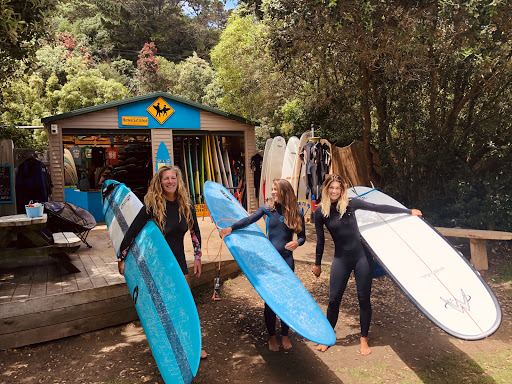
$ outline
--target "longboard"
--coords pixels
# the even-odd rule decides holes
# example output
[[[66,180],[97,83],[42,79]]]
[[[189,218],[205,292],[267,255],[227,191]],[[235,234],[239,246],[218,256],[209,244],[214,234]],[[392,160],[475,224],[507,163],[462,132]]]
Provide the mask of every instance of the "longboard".
[[[168,149],[166,145],[163,141],[161,141],[158,148],[157,153],[155,164],[155,172],[158,172],[159,169],[164,166],[171,166],[172,164],[171,156],[170,155]]]
[[[284,138],[280,136],[276,136],[273,140],[271,145],[269,161],[267,165],[266,172],[265,195],[265,204],[268,204],[271,199],[271,192],[272,188],[273,180],[281,178],[283,161],[286,148],[286,142]]]
[[[259,205],[261,206],[265,204],[265,200],[266,196],[265,197],[266,187],[266,180],[270,155],[271,148],[273,139],[269,138],[266,142],[264,152],[262,164],[262,169],[260,179]]]
[[[163,379],[167,383],[190,383],[196,374],[199,366],[201,347],[201,331],[197,310],[187,282],[173,254],[160,230],[153,221],[149,221],[135,239],[126,258],[124,276],[154,357]],[[106,222],[115,252],[119,254],[119,248],[126,232],[143,205],[140,201],[124,184],[108,179],[104,184],[103,208]],[[114,185],[113,189],[108,191],[109,185]]]
[[[290,182],[293,188],[294,179],[293,174],[298,157],[299,139],[295,136],[293,136],[287,141],[283,162],[281,178],[286,180]]]
[[[261,297],[277,315],[283,321],[298,334],[314,342],[325,345],[332,345],[337,341],[332,327],[314,300],[281,256],[260,229],[256,223],[234,232],[225,238],[225,243],[245,275]],[[217,183],[207,182],[204,187],[206,204],[213,219],[221,229],[233,224],[233,221],[218,221],[222,219],[229,219],[237,221],[247,216],[247,213],[233,195],[224,187]]]
[[[478,340],[493,334],[500,326],[502,315],[500,306],[493,292],[477,272],[459,252],[422,218],[403,214],[383,214],[367,211],[357,210],[355,215],[362,236],[384,269],[414,305],[433,323],[452,336],[466,340]],[[358,197],[371,203],[391,205],[401,207],[405,207],[389,196],[377,190],[365,187],[349,188],[349,197]]]

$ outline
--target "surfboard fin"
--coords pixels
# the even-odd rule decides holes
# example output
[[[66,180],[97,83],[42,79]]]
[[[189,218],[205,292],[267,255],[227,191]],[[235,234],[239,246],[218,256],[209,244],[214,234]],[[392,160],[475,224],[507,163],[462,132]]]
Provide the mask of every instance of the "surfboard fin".
[[[220,277],[216,277],[215,279],[214,277],[214,290],[212,298],[214,301],[218,301],[221,300],[220,289],[221,284],[221,280]]]

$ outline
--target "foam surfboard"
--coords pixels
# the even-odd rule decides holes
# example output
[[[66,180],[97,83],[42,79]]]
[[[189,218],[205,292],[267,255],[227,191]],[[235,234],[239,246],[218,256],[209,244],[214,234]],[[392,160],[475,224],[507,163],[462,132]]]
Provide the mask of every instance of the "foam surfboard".
[[[228,180],[226,174],[226,172],[224,166],[224,162],[222,157],[222,153],[220,148],[219,141],[217,137],[214,137],[215,144],[216,148],[216,152],[218,157],[218,161],[220,174],[221,175],[222,185],[226,187],[226,188],[229,187]]]
[[[161,141],[158,148],[156,157],[155,166],[155,172],[157,172],[161,167],[166,166],[171,166],[172,164],[171,156],[170,155],[168,149],[166,145],[163,141]]]
[[[188,138],[187,141],[187,147],[186,156],[188,171],[189,183],[191,200],[192,199],[196,204],[195,197],[194,174],[192,166],[191,153],[191,145],[190,138]]]
[[[227,150],[224,150],[223,155],[224,168],[225,168],[227,180],[229,187],[232,188],[234,187],[233,181],[233,177],[230,164],[229,157]]]
[[[153,221],[149,221],[137,236],[126,258],[124,276],[152,352],[163,379],[167,383],[190,383],[196,374],[199,366],[201,349],[201,333],[199,319],[194,300],[184,276],[173,254],[160,230]],[[137,197],[123,184],[108,179],[104,185],[104,193],[103,206],[106,222],[115,252],[119,255],[119,248],[126,232],[143,205]]]
[[[417,308],[431,321],[450,335],[465,340],[478,340],[491,335],[497,330],[501,322],[502,315],[500,306],[493,292],[469,262],[446,240],[422,218],[404,214],[394,215],[357,210],[356,218],[362,236],[380,263],[394,281]],[[349,188],[349,197],[357,197],[375,204],[382,204],[405,207],[389,196],[377,190],[365,187]]]
[[[215,137],[211,135],[210,140],[212,151],[213,164],[214,168],[215,179],[214,181],[221,184],[222,182],[222,178],[221,176],[219,164],[217,152],[217,148],[215,142]]]
[[[266,178],[269,160],[270,158],[270,152],[272,144],[273,139],[269,138],[266,142],[264,150],[260,180],[259,206],[263,206],[265,203],[265,198]]]
[[[281,177],[282,179],[286,179],[288,181],[293,185],[292,181],[295,164],[297,160],[298,156],[299,138],[292,136],[288,141],[286,147],[283,162]]]
[[[336,339],[333,329],[325,316],[314,300],[281,256],[260,229],[256,223],[234,232],[225,238],[225,243],[245,275],[261,297],[277,315],[283,321],[298,334],[314,342],[325,345],[333,345]],[[210,214],[219,227],[223,228],[232,225],[233,221],[218,221],[222,219],[229,219],[237,221],[247,216],[247,213],[233,195],[224,187],[217,183],[207,182],[205,186],[205,198]]]
[[[190,189],[188,175],[188,169],[186,160],[185,147],[185,141],[183,140],[182,142],[181,159],[182,166],[181,167],[183,174],[184,178],[184,182],[186,186],[186,188],[190,197]]]
[[[270,151],[269,163],[267,164],[266,175],[265,193],[266,205],[271,199],[271,195],[272,183],[274,179],[281,178],[282,172],[282,166],[285,152],[286,148],[286,142],[284,138],[280,136],[277,136],[273,139]]]

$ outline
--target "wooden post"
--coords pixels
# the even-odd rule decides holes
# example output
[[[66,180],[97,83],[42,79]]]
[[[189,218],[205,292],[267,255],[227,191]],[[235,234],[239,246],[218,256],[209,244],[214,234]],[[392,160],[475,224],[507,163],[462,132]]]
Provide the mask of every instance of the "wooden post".
[[[478,270],[488,270],[487,245],[487,240],[481,239],[470,238],[471,264]]]
[[[0,216],[12,215],[16,214],[16,204],[15,181],[14,154],[14,148],[13,141],[9,139],[5,139],[0,141],[0,164],[5,165],[10,165],[12,172],[12,203],[0,203]]]

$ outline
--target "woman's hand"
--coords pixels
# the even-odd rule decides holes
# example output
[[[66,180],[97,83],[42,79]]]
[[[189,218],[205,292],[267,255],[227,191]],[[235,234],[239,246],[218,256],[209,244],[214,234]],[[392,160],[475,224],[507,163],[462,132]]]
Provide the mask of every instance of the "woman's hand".
[[[125,263],[125,261],[122,261],[118,260],[118,270],[121,275],[124,275]]]
[[[295,240],[293,240],[291,241],[285,245],[285,249],[289,250],[293,252],[299,245],[297,241]]]
[[[219,232],[220,237],[223,238],[226,236],[230,235],[232,231],[232,228],[230,227],[225,227],[227,228],[222,228]]]
[[[313,274],[317,277],[319,277],[321,273],[321,265],[314,265],[312,270]]]
[[[195,260],[194,263],[194,273],[196,277],[196,278],[200,278],[201,274],[202,268],[201,260]]]
[[[416,209],[412,209],[411,211],[411,215],[416,216],[422,216],[422,212],[420,210]]]

